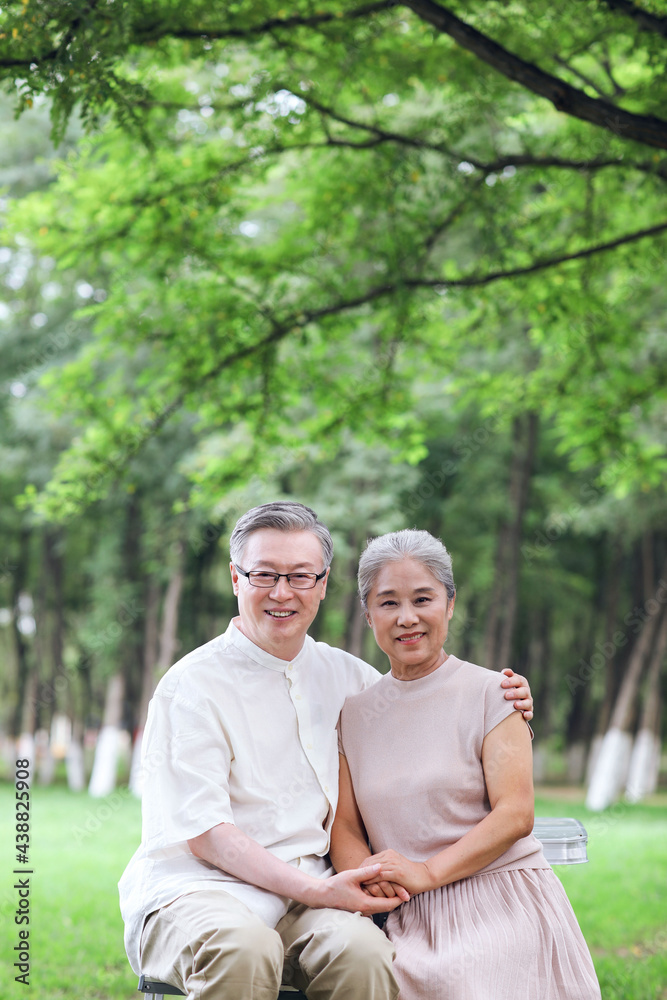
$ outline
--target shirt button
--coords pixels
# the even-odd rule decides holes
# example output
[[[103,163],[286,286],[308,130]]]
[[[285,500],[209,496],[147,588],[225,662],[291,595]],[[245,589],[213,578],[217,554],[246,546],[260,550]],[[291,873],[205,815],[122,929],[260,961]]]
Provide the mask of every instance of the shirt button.
[[[308,749],[312,749],[312,744],[310,743],[308,744],[307,744],[306,748]]]
[[[301,696],[297,694],[296,696],[295,694],[295,700],[301,700]]]

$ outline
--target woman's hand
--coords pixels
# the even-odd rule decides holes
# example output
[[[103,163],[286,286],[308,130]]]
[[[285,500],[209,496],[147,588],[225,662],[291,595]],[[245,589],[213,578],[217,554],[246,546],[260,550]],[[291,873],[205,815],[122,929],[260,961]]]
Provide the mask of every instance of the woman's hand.
[[[374,886],[383,886],[383,895],[389,895],[384,888],[385,884],[391,889],[402,887],[412,895],[433,889],[435,887],[431,874],[426,863],[412,861],[393,850],[386,850],[364,860],[363,865],[381,864],[381,874],[366,881],[363,886],[369,890]]]
[[[358,911],[367,916],[392,910],[410,898],[408,891],[400,885],[396,886],[391,898],[386,898],[383,892],[377,894],[366,890],[367,883],[383,883],[387,881],[386,873],[377,862],[372,862],[354,870],[347,870],[325,879],[317,880],[318,900],[311,904],[319,907],[338,908],[354,912]],[[377,900],[372,897],[377,895]]]
[[[405,890],[402,886],[396,883],[383,880],[373,884],[363,883],[362,888],[367,894],[378,898],[382,898],[391,899],[398,895],[402,894]]]

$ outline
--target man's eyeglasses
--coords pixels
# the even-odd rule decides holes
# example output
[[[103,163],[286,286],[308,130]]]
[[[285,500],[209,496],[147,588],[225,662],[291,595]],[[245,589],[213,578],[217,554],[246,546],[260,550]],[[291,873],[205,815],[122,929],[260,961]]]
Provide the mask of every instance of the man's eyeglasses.
[[[246,577],[253,587],[269,589],[276,585],[281,577],[286,578],[288,585],[294,589],[313,589],[318,581],[326,575],[326,568],[321,574],[297,572],[282,574],[263,571],[253,571],[247,572],[235,566],[237,572]]]

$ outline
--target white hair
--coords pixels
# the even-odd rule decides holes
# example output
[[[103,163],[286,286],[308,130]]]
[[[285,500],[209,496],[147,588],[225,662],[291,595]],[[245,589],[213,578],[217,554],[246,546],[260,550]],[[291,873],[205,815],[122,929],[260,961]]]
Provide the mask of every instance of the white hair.
[[[456,590],[453,577],[451,556],[442,542],[425,530],[404,529],[400,531],[383,535],[369,541],[360,559],[358,571],[358,581],[359,595],[363,606],[366,611],[368,596],[380,571],[387,563],[409,558],[419,561],[443,584],[450,600],[454,597]]]

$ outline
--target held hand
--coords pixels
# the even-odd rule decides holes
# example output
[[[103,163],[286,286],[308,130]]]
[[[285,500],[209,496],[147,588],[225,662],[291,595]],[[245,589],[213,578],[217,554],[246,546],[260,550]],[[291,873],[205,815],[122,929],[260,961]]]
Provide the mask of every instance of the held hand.
[[[342,909],[354,912],[358,911],[367,916],[391,911],[410,898],[409,893],[400,885],[396,886],[395,894],[392,899],[382,893],[376,897],[362,889],[362,883],[372,883],[377,884],[387,881],[387,877],[380,864],[373,863],[357,869],[345,871],[322,881],[322,906]]]
[[[508,701],[514,699],[514,708],[520,711],[526,721],[530,721],[533,717],[533,701],[532,696],[528,682],[523,676],[516,674],[510,668],[506,668],[502,672],[505,676],[501,682],[501,687],[509,689],[505,692],[505,697]]]
[[[387,881],[382,881],[377,883],[364,883],[362,887],[364,891],[373,896],[378,897],[392,898],[398,895],[403,888],[401,885]]]
[[[426,863],[412,861],[393,850],[386,850],[363,861],[365,865],[377,863],[381,864],[381,874],[365,882],[367,887],[380,884],[383,880],[391,882],[395,887],[402,887],[412,895],[436,888]]]

